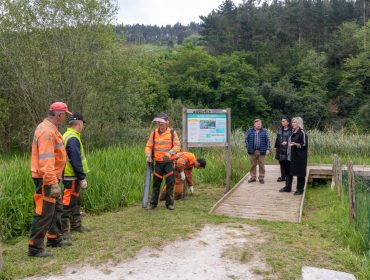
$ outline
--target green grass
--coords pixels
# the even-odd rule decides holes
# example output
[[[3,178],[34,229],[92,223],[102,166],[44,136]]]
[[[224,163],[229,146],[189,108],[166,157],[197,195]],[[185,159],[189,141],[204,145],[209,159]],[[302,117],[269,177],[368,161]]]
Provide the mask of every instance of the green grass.
[[[370,274],[367,260],[365,256],[356,254],[343,244],[337,234],[337,225],[334,218],[337,204],[336,193],[331,191],[329,186],[322,186],[308,189],[303,222],[299,224],[280,222],[256,221],[218,216],[208,214],[209,210],[224,192],[224,186],[202,185],[197,188],[197,193],[189,199],[176,202],[176,211],[167,211],[162,203],[156,211],[145,211],[138,205],[132,205],[117,212],[111,212],[98,215],[89,215],[83,222],[94,231],[86,234],[75,234],[73,238],[74,244],[71,248],[53,249],[54,258],[43,260],[34,259],[26,256],[27,248],[27,237],[20,237],[14,240],[13,245],[9,244],[4,245],[5,271],[0,275],[0,279],[10,279],[36,275],[43,275],[61,272],[64,266],[86,263],[96,265],[108,262],[117,263],[133,256],[143,247],[150,247],[159,248],[178,238],[190,238],[192,233],[206,224],[248,224],[259,228],[264,237],[265,242],[261,244],[249,244],[252,246],[239,251],[231,250],[224,254],[244,263],[248,261],[253,250],[257,250],[272,268],[262,272],[267,277],[282,279],[299,279],[301,266],[306,265],[338,270],[354,273],[358,279],[369,279]]]
[[[145,212],[137,205],[142,196],[145,169],[144,144],[136,146],[110,148],[94,151],[88,155],[89,164],[92,172],[88,176],[90,188],[83,195],[83,206],[90,215],[85,223],[94,229],[94,234],[78,235],[74,238],[74,247],[56,251],[56,257],[52,260],[42,261],[30,259],[26,255],[26,240],[33,213],[33,195],[34,187],[30,177],[28,156],[7,157],[0,162],[0,237],[9,243],[5,246],[5,259],[7,267],[0,279],[28,276],[62,270],[62,264],[87,261],[96,264],[110,260],[119,261],[132,256],[141,248],[145,246],[159,247],[178,237],[185,237],[206,223],[218,223],[227,222],[248,223],[261,227],[269,238],[266,244],[257,246],[273,269],[270,273],[278,275],[282,279],[296,279],[300,272],[300,265],[312,265],[354,272],[359,279],[369,279],[368,258],[360,253],[358,232],[349,227],[343,220],[346,210],[340,208],[335,194],[326,187],[308,191],[304,221],[302,225],[257,221],[248,221],[208,215],[209,208],[225,193],[225,149],[198,148],[190,150],[207,159],[207,170],[193,172],[198,193],[188,201],[180,201],[174,214],[162,209],[154,213]],[[333,153],[339,154],[343,162],[350,159],[356,164],[370,164],[369,135],[350,135],[340,132],[323,134],[315,131],[309,132],[309,163],[331,163]],[[244,132],[238,130],[233,133],[232,142],[232,186],[249,171],[249,162],[244,145]],[[276,164],[273,153],[266,158],[266,162]],[[273,143],[275,135],[270,132],[270,138]],[[239,258],[248,260],[248,254]]]

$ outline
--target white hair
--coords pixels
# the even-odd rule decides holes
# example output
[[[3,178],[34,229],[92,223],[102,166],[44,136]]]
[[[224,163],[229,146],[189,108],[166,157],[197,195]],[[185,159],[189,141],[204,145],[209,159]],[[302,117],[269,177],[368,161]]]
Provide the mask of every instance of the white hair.
[[[297,122],[299,127],[302,129],[304,128],[303,121],[304,120],[300,117],[294,117],[292,120],[292,122],[295,121]]]

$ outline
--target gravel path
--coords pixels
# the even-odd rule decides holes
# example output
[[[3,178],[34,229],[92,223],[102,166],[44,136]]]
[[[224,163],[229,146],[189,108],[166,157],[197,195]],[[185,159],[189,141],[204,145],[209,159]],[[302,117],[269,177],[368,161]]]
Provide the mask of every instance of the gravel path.
[[[206,225],[203,229],[195,233],[191,239],[187,240],[179,240],[171,243],[159,250],[145,248],[138,253],[134,258],[116,265],[108,264],[97,267],[93,267],[86,265],[82,267],[74,267],[66,269],[64,274],[39,278],[26,278],[29,279],[70,280],[97,279],[120,279],[131,280],[154,279],[179,280],[184,279],[210,279],[215,280],[220,279],[255,279],[253,280],[263,279],[268,273],[269,269],[258,253],[252,248],[255,244],[264,242],[264,238],[257,228],[244,225]]]

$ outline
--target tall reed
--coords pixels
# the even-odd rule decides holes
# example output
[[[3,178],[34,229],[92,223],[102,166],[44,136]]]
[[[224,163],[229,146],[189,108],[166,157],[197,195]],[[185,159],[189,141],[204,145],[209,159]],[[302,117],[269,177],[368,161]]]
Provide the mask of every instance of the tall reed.
[[[91,171],[87,176],[89,188],[83,192],[83,208],[91,213],[99,213],[105,211],[114,211],[124,206],[139,202],[142,196],[146,164],[144,154],[144,142],[133,146],[112,147],[94,151],[87,155]],[[33,210],[33,197],[34,187],[29,168],[30,161],[29,156],[16,156],[0,159],[0,239],[7,239],[27,233],[32,220]],[[330,164],[332,154],[337,153],[343,161],[347,158],[353,160],[355,164],[370,164],[370,135],[352,134],[347,134],[341,131],[324,133],[317,131],[308,131],[309,139],[309,161],[320,163],[325,162]],[[207,168],[203,170],[194,171],[194,183],[199,184],[205,184],[219,186],[225,182],[226,172],[225,164],[226,148],[195,148],[189,150],[199,156],[207,159]],[[244,143],[244,132],[240,130],[235,130],[232,136],[232,185],[248,172],[249,162]],[[276,163],[273,153],[266,158],[269,163]],[[270,139],[273,145],[276,135],[273,131],[269,131]]]

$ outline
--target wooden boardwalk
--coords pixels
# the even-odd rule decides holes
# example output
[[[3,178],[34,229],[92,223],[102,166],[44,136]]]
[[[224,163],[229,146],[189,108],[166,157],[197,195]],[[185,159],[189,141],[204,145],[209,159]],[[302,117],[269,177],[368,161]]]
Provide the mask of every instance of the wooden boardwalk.
[[[219,214],[236,217],[241,217],[251,219],[260,219],[276,221],[301,222],[305,194],[298,196],[293,195],[296,188],[296,176],[294,179],[291,193],[280,193],[279,189],[284,187],[285,182],[278,182],[276,181],[280,174],[280,169],[279,165],[266,165],[265,184],[261,184],[257,181],[252,183],[248,183],[249,173],[240,181],[213,206],[210,213]],[[332,173],[332,165],[308,165],[305,187],[305,192],[307,187],[307,183],[312,181],[314,178],[331,179]],[[370,167],[355,167],[355,172],[370,174]]]

